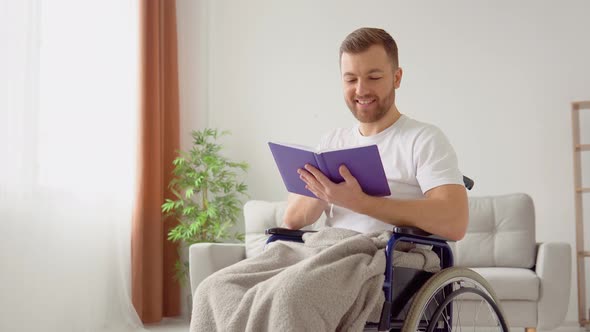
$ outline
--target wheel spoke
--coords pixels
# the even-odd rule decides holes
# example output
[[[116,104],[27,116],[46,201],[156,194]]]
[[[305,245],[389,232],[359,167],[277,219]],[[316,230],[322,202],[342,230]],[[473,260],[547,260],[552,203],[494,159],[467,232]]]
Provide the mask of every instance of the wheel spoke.
[[[459,302],[458,305],[457,322],[459,330],[460,331],[462,331],[461,318],[461,309],[462,301],[457,301]]]
[[[477,307],[476,313],[475,315],[473,324],[474,328],[474,332],[475,332],[475,329],[477,325],[477,320],[479,315],[479,311],[481,307],[481,304],[486,301],[483,301],[483,299]]]
[[[405,320],[402,332],[416,332],[422,324],[427,323],[427,331],[433,331],[439,328],[442,323],[452,331],[462,331],[463,324],[473,325],[475,331],[479,331],[478,324],[489,327],[496,325],[497,331],[508,331],[505,322],[492,291],[487,281],[474,271],[459,267],[446,269],[432,276],[420,289],[415,295]],[[489,316],[484,316],[484,308],[488,308]],[[477,297],[480,301],[472,301],[473,296]],[[453,322],[449,321],[452,314]],[[452,305],[453,312],[449,311]],[[451,289],[450,293],[445,291]],[[474,315],[473,319],[468,317]]]
[[[443,318],[446,324],[446,326],[448,326],[452,331],[452,326],[451,322],[449,322],[448,318],[448,314],[446,312],[446,305],[444,310],[443,308]]]

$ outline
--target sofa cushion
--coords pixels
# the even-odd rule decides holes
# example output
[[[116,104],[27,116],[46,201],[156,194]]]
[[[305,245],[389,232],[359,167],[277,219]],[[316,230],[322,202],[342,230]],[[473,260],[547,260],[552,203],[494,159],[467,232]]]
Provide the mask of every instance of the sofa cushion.
[[[540,280],[534,271],[529,269],[519,268],[487,267],[471,268],[488,281],[494,290],[499,300],[516,300],[537,301],[539,298]]]
[[[469,267],[483,267],[481,266],[531,268],[535,261],[535,247],[534,206],[530,197],[525,194],[513,194],[504,196],[484,197],[469,197],[469,209],[470,219],[466,236],[462,240],[452,244],[455,258],[455,265]],[[273,202],[257,200],[252,200],[245,203],[244,210],[246,241],[246,256],[250,257],[260,252],[266,239],[263,231],[268,228],[281,226],[286,206],[286,201]],[[325,218],[323,214],[320,221],[305,229],[318,228],[324,225]]]
[[[265,229],[280,226],[283,215],[287,205],[286,201],[276,201],[276,202],[257,200],[249,200],[244,206],[245,230],[246,234],[256,233],[258,234],[262,233],[263,235]]]
[[[469,223],[466,237],[454,244],[455,264],[459,266],[472,267],[512,267],[529,268],[533,267],[535,260],[535,231],[534,208],[532,200],[527,194],[513,194],[508,195],[489,197],[469,197]]]
[[[245,224],[245,237],[246,257],[248,258],[258,255],[262,250],[266,241],[267,236],[263,233],[265,229],[280,226],[280,221],[286,207],[286,201],[273,202],[256,200],[251,200],[245,203],[243,211]]]

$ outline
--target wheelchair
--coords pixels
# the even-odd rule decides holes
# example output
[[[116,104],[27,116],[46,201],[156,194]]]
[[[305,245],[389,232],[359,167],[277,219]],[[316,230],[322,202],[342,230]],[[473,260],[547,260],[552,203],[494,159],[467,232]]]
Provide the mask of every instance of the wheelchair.
[[[473,327],[480,331],[484,328],[496,331],[509,331],[498,300],[493,290],[487,281],[477,273],[467,268],[453,266],[453,254],[447,240],[413,227],[393,227],[392,235],[385,249],[386,263],[383,290],[385,297],[379,323],[366,323],[365,331],[391,331],[412,332],[419,331],[436,332],[460,330],[464,327]],[[430,246],[440,259],[441,271],[434,273],[403,267],[394,267],[392,262],[393,252],[399,242],[404,242]],[[313,231],[272,228],[266,230],[266,234],[270,236],[267,243],[279,240],[301,242],[304,233]],[[465,299],[476,303],[474,317],[462,315],[462,303]],[[470,190],[474,184],[471,179],[464,177],[465,186]],[[471,306],[469,313],[474,310]]]

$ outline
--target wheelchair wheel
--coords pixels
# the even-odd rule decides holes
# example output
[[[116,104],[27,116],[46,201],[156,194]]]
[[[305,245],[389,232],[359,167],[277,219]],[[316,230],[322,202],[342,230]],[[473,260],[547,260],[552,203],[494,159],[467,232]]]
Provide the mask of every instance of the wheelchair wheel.
[[[443,270],[431,277],[420,289],[416,294],[406,317],[401,332],[430,331],[450,331],[461,330],[461,327],[477,327],[478,331],[486,330],[497,331],[508,331],[499,303],[493,290],[485,279],[472,270],[460,267],[452,267]]]

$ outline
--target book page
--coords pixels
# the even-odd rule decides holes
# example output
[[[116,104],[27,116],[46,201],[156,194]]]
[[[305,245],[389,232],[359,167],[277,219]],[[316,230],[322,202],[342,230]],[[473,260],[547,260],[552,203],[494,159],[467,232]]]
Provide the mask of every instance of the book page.
[[[327,148],[319,150],[313,150],[315,151],[319,154],[335,151],[342,151],[356,149],[364,147],[367,147],[376,144],[362,144],[364,145],[359,145],[343,148]]]
[[[274,142],[269,142],[277,145],[281,145],[283,146],[290,147],[302,150],[311,152],[316,153],[317,151],[315,148],[303,145],[290,143]]]

